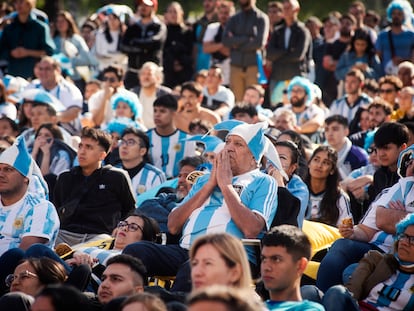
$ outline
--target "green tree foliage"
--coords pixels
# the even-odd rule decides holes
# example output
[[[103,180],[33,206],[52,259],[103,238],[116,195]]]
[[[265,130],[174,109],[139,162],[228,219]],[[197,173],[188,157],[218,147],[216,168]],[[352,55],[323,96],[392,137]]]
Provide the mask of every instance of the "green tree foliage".
[[[77,19],[88,16],[97,10],[101,6],[111,3],[125,4],[130,6],[133,8],[137,0],[38,0],[38,6],[42,8],[53,3],[62,2],[64,8],[71,11],[75,10]],[[339,1],[325,0],[300,0],[301,6],[300,19],[303,20],[312,15],[318,16],[321,19],[326,16],[332,11],[346,12],[350,3],[354,0],[343,0]],[[195,1],[193,0],[179,0],[179,1],[183,7],[187,17],[191,12],[191,16],[200,16],[202,13],[202,0]],[[366,0],[364,2],[368,8],[375,9],[380,9],[377,4],[381,3],[381,9],[383,4],[381,0]],[[172,1],[168,0],[159,0],[159,6],[158,13],[162,15],[167,6]],[[266,10],[268,0],[257,0],[257,6],[263,10]],[[237,1],[235,1],[236,5],[237,8]]]

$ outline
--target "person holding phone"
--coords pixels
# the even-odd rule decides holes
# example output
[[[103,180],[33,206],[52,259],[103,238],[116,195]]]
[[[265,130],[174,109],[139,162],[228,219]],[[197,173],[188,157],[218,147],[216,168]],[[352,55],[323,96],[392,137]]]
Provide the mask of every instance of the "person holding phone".
[[[38,128],[35,135],[35,139],[32,151],[32,156],[41,169],[41,172],[47,182],[48,182],[49,188],[53,185],[58,175],[62,172],[71,168],[75,157],[76,153],[71,147],[64,142],[62,134],[58,126],[51,123],[45,123]]]

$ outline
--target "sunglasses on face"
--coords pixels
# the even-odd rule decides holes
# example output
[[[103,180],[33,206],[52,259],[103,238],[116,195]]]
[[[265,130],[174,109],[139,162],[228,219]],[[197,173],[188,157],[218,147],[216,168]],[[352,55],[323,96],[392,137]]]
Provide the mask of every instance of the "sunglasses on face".
[[[113,77],[103,77],[102,81],[103,79],[103,81],[107,81],[111,83],[117,82],[117,79]]]

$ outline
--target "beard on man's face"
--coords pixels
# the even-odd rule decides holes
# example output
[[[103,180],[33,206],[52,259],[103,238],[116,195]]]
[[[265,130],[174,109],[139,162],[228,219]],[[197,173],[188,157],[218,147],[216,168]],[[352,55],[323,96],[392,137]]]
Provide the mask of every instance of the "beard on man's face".
[[[306,99],[306,95],[302,97],[301,98],[295,95],[291,97],[290,102],[293,107],[301,107],[305,105]]]
[[[352,36],[352,31],[348,28],[341,28],[340,31],[340,36],[343,37],[347,37],[347,38]]]
[[[243,9],[247,8],[251,5],[251,1],[249,0],[239,0],[239,5],[241,9]]]
[[[398,17],[394,18],[393,17],[391,24],[393,26],[401,26],[402,24],[402,20]]]

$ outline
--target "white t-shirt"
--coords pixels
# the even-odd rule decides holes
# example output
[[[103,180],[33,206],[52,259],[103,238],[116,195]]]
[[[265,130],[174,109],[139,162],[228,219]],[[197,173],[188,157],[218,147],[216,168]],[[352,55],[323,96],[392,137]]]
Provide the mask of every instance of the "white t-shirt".
[[[218,66],[222,69],[223,75],[223,84],[226,85],[230,85],[230,57],[228,57],[219,63],[214,64]],[[203,42],[213,42],[216,35],[219,29],[220,25],[220,23],[216,22],[217,23],[212,23],[208,25],[203,38]],[[212,65],[214,61],[211,57],[210,61],[210,65]]]

